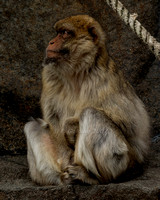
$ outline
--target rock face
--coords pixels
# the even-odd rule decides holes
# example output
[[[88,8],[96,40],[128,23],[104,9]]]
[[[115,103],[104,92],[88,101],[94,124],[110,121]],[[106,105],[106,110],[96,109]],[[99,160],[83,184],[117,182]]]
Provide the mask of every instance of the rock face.
[[[160,140],[153,144],[151,153],[148,161],[146,161],[143,174],[140,176],[129,181],[118,183],[113,183],[106,185],[85,186],[79,185],[55,186],[48,186],[42,187],[35,184],[31,181],[27,174],[28,173],[28,169],[26,160],[26,156],[1,156],[0,161],[0,200],[12,199],[16,200],[23,199],[30,200],[35,199],[44,200],[42,199],[53,200],[53,199],[60,200],[104,200],[109,199],[114,200],[128,200],[132,199],[139,200],[159,200],[160,198],[160,150],[159,146],[160,144]]]
[[[42,187],[35,184],[31,181],[28,175],[28,167],[25,155],[4,155],[7,154],[21,154],[26,153],[26,145],[23,130],[24,124],[30,116],[37,117],[41,117],[39,101],[41,90],[41,64],[43,60],[45,48],[49,40],[54,37],[55,33],[53,29],[53,24],[58,20],[67,16],[79,14],[88,14],[98,20],[106,32],[106,45],[109,53],[116,63],[123,71],[126,77],[132,84],[135,88],[138,94],[144,102],[149,112],[153,126],[153,134],[158,135],[160,131],[160,62],[155,60],[154,56],[142,42],[119,18],[107,5],[104,0],[88,0],[84,1],[80,0],[56,0],[52,1],[48,0],[44,1],[38,0],[17,1],[11,0],[0,0],[1,13],[0,22],[1,26],[0,59],[0,117],[1,115],[0,126],[0,200],[11,199],[54,199],[58,200],[69,199],[83,199],[87,200],[92,199],[98,200],[115,199],[135,199],[156,200],[160,199],[160,137],[156,137],[153,141],[152,148],[150,155],[144,166],[144,173],[132,180],[119,183],[112,183],[107,185],[89,186],[74,185],[62,186],[48,186]],[[153,36],[158,37],[160,42],[160,1],[156,0],[134,0],[120,0],[131,13],[138,13],[138,19],[142,24]],[[158,8],[159,10],[159,24],[157,18]]]
[[[159,77],[160,68],[158,64],[152,65],[154,57],[145,45],[132,32],[107,5],[104,0],[89,0],[85,1],[79,0],[61,0],[49,1],[31,0],[27,1],[1,0],[1,16],[0,20],[1,26],[1,41],[0,45],[1,57],[0,71],[1,75],[0,80],[0,113],[1,118],[0,125],[0,150],[1,154],[11,153],[9,154],[26,153],[26,147],[25,138],[23,132],[23,128],[24,124],[30,116],[37,117],[41,117],[39,102],[41,87],[41,65],[44,55],[45,48],[48,42],[55,34],[53,28],[53,24],[58,20],[67,16],[78,14],[88,14],[98,20],[106,32],[106,43],[109,53],[116,63],[123,71],[127,79],[133,84],[141,98],[145,103],[148,109],[153,122],[154,134],[157,134],[160,130],[159,114],[160,112],[160,75]],[[157,16],[158,0],[143,0],[139,1],[127,0],[120,0],[128,8],[131,13],[138,12],[138,19],[152,35],[156,36],[158,26]]]

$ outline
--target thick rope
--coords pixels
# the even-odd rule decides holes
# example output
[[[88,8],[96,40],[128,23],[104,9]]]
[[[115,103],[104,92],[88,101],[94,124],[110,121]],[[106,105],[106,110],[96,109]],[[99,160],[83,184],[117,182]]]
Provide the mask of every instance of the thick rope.
[[[160,61],[160,44],[141,24],[137,19],[136,21],[136,19],[138,15],[136,13],[130,14],[129,12],[123,5],[119,0],[106,0],[107,4],[116,12],[117,12],[120,17],[126,24],[130,26],[130,27],[137,35],[140,38],[149,46],[149,48]]]

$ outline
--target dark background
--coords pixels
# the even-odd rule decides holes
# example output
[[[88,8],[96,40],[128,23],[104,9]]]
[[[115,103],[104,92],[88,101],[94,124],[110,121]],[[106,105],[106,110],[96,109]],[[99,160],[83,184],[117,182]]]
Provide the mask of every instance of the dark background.
[[[25,123],[30,116],[37,117],[41,117],[39,101],[41,90],[41,72],[42,68],[41,64],[44,57],[44,52],[48,41],[54,37],[55,33],[53,26],[56,21],[67,16],[79,14],[88,14],[99,21],[106,33],[106,45],[110,56],[114,59],[116,64],[122,69],[126,77],[135,88],[139,96],[145,104],[151,118],[152,126],[152,137],[160,133],[160,63],[148,49],[148,46],[143,43],[131,30],[128,26],[126,26],[105,2],[105,0],[88,0],[84,1],[80,0],[29,0],[25,1],[17,0],[1,0],[0,3],[0,81],[0,154],[22,154],[26,153],[26,144],[23,129]],[[131,13],[138,13],[138,19],[149,32],[160,41],[160,19],[160,2],[157,0],[120,0]]]

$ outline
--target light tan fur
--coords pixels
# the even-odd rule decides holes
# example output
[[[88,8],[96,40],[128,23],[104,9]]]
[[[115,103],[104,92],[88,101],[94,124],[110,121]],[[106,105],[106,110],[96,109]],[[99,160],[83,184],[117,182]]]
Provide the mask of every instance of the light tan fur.
[[[100,25],[92,18],[86,15],[73,16],[59,21],[55,25],[56,31],[63,30],[71,31],[74,35],[64,40],[61,48],[69,50],[68,54],[60,55],[52,62],[44,62],[44,66],[42,74],[42,83],[43,85],[41,99],[41,104],[43,115],[43,119],[50,125],[51,129],[47,134],[52,138],[51,141],[55,138],[56,150],[54,145],[50,148],[53,152],[50,158],[53,162],[53,170],[52,181],[48,181],[46,175],[45,181],[41,181],[39,177],[37,179],[33,171],[38,166],[30,167],[32,178],[38,182],[58,184],[64,181],[57,181],[57,173],[61,174],[64,173],[58,165],[58,161],[65,162],[66,178],[79,179],[84,182],[92,184],[101,183],[107,183],[116,178],[129,168],[135,164],[135,162],[142,163],[149,147],[149,119],[143,103],[141,102],[128,82],[124,80],[122,73],[116,67],[112,59],[108,56],[105,45],[105,35]],[[68,153],[74,155],[74,163],[70,162]],[[29,156],[29,165],[32,165],[32,156]],[[40,157],[41,152],[37,152],[33,156]],[[34,134],[33,131],[24,131],[28,134]],[[72,147],[72,149],[67,146],[66,139]],[[50,150],[46,149],[44,154],[48,155]],[[49,142],[44,142],[46,147]],[[33,142],[32,148],[36,144]],[[57,154],[57,150],[62,153]],[[45,158],[42,165],[46,162]]]
[[[54,135],[54,131],[52,129],[46,122],[41,119],[37,119],[29,122],[25,125],[24,130],[26,136],[27,142],[28,152],[27,156],[29,165],[29,170],[32,180],[42,185],[58,184],[62,184],[66,181],[64,179],[68,178],[67,172],[66,174],[63,169],[67,167],[71,162],[70,162],[72,158],[73,152],[66,145],[68,144],[65,142],[59,142]],[[52,133],[52,135],[49,134]]]

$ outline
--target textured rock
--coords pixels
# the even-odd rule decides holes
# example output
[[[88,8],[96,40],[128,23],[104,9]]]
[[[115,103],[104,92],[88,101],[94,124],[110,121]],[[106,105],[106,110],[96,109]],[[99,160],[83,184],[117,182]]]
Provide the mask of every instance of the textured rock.
[[[26,159],[26,156],[1,156],[0,161],[0,200],[12,199],[16,200],[23,199],[30,200],[35,199],[44,200],[42,199],[53,200],[53,199],[60,200],[95,200],[102,200],[111,199],[126,200],[130,199],[139,200],[137,199],[146,200],[156,200],[160,199],[160,150],[159,146],[160,144],[160,140],[153,144],[151,153],[148,161],[146,161],[143,174],[129,181],[124,182],[120,183],[113,183],[106,185],[86,186],[78,185],[56,186],[47,186],[43,187],[37,185],[32,182],[27,174],[28,170]]]
[[[44,1],[36,0],[19,1],[9,0],[0,0],[1,14],[0,22],[1,26],[0,61],[0,71],[1,75],[0,80],[0,113],[1,117],[0,126],[0,150],[1,154],[10,153],[25,153],[26,147],[25,138],[23,132],[23,128],[24,124],[30,116],[37,117],[41,116],[39,105],[39,101],[41,86],[41,63],[43,59],[45,48],[48,42],[54,35],[53,24],[58,20],[67,16],[78,14],[89,14],[99,21],[107,34],[107,48],[110,54],[113,58],[118,66],[123,70],[127,78],[135,87],[138,93],[145,103],[152,118],[154,130],[154,134],[157,134],[160,130],[159,114],[160,108],[160,76],[158,76],[160,68],[156,65],[152,65],[154,57],[143,43],[136,36],[119,18],[117,14],[112,11],[107,5],[104,0],[89,0],[85,1],[79,0],[58,0],[52,1],[48,0]],[[131,13],[138,12],[138,18],[143,25],[155,36],[157,32],[158,23],[156,15],[157,13],[157,0],[142,0],[138,1],[128,0],[121,0]]]

